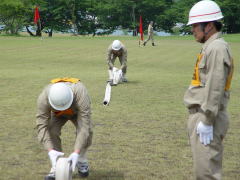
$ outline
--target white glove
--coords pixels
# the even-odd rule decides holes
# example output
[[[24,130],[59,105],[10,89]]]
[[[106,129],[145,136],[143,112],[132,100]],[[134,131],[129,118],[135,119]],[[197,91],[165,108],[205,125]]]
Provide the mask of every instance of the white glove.
[[[50,160],[51,160],[52,168],[55,168],[56,166],[56,164],[58,157],[65,155],[63,154],[65,153],[54,150],[50,150],[48,153]]]
[[[119,82],[122,82],[123,76],[123,74],[122,69],[119,69],[118,72],[119,77],[117,78],[119,78]]]
[[[199,134],[200,138],[200,142],[206,146],[206,145],[210,144],[210,141],[213,140],[213,126],[211,125],[206,125],[200,121],[197,126],[197,134]]]
[[[113,84],[116,85],[118,84],[118,69],[114,67],[113,70]]]
[[[75,168],[79,158],[79,154],[75,152],[73,152],[68,158],[68,162],[72,162],[72,170],[74,173]]]
[[[112,80],[113,78],[113,70],[108,70],[109,76],[109,80]]]
[[[113,67],[112,70],[113,73],[117,71],[119,69],[115,67]]]

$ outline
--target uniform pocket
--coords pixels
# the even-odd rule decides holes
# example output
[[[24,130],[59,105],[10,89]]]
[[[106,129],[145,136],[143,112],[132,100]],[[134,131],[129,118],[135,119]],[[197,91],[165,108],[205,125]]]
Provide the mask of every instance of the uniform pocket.
[[[198,122],[198,117],[199,119],[198,113],[193,113],[195,114],[190,114],[188,120],[188,126],[187,124],[188,134],[189,138],[194,137],[194,135],[196,132],[196,126]]]

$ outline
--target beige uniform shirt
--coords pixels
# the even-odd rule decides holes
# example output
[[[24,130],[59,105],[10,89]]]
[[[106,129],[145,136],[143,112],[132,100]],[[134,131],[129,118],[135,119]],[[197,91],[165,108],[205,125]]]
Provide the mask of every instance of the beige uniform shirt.
[[[73,110],[73,115],[65,115],[69,120],[75,118],[76,122],[77,120],[78,128],[77,135],[75,143],[75,149],[81,149],[86,146],[87,141],[92,130],[91,114],[90,99],[88,95],[87,89],[85,87],[81,82],[76,83],[64,82],[70,86],[73,92],[74,96],[73,102],[70,108]],[[53,112],[48,100],[48,96],[49,90],[52,84],[48,84],[50,85],[46,86],[38,98],[37,103],[36,128],[37,126],[38,137],[39,141],[43,144],[46,149],[50,149],[53,148],[53,144],[51,139],[50,136],[48,128],[49,128],[49,123],[51,116],[55,116],[55,113]],[[61,120],[61,116],[60,115],[59,120]]]
[[[127,64],[127,51],[126,47],[122,44],[122,48],[117,52],[113,52],[112,48],[112,44],[108,47],[107,52],[107,63],[111,69],[114,67],[114,60],[118,57],[121,63],[121,69],[125,68]]]
[[[149,23],[148,30],[148,35],[152,35],[153,33],[153,26],[150,24]]]
[[[205,124],[212,124],[213,120],[216,116],[219,110],[225,110],[230,95],[229,88],[231,80],[231,76],[233,71],[233,62],[231,53],[228,45],[221,37],[221,33],[215,33],[204,43],[202,49],[195,67],[195,70],[191,84],[185,93],[184,98],[185,107],[190,108],[196,106],[196,105],[200,107],[203,112],[206,116]]]

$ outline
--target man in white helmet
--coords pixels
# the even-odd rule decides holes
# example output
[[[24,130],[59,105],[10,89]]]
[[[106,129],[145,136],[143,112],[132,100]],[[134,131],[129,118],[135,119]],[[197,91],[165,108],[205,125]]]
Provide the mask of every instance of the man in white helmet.
[[[89,175],[89,168],[87,159],[86,154],[88,147],[91,145],[93,132],[92,131],[91,113],[90,100],[87,90],[83,84],[79,79],[73,78],[59,78],[57,79],[53,79],[50,84],[45,87],[41,93],[38,98],[37,105],[37,111],[36,120],[38,136],[39,141],[43,144],[48,153],[51,163],[51,169],[49,174],[45,178],[45,180],[55,180],[55,174],[57,158],[64,155],[62,151],[61,140],[60,136],[61,134],[61,130],[65,123],[69,120],[73,123],[76,128],[76,138],[74,147],[72,152],[68,159],[72,164],[73,172],[77,166],[79,175],[84,177]]]
[[[197,58],[197,61],[195,65],[193,77],[191,83],[184,96],[184,102],[189,111],[188,130],[193,157],[195,179],[200,180],[220,180],[221,178],[223,151],[223,140],[227,132],[229,122],[227,110],[227,104],[229,99],[230,93],[229,91],[233,72],[233,59],[228,45],[221,36],[222,23],[218,20],[224,18],[219,7],[214,1],[208,0],[203,0],[195,4],[190,11],[188,25],[192,25],[192,32],[197,42],[203,43],[202,48]]]
[[[123,43],[118,40],[114,40],[110,45],[107,50],[107,63],[109,68],[108,73],[109,71],[109,79],[110,85],[113,85],[113,77],[114,79],[113,70],[114,64],[117,57],[118,57],[121,65],[120,70],[121,72],[122,70],[122,76],[123,74],[122,80],[123,82],[127,82],[126,74],[127,70],[127,50]]]
[[[154,36],[153,27],[153,21],[150,21],[149,25],[148,26],[148,38],[144,41],[143,45],[145,46],[150,39],[152,42],[152,46],[155,46],[154,41],[153,34]]]

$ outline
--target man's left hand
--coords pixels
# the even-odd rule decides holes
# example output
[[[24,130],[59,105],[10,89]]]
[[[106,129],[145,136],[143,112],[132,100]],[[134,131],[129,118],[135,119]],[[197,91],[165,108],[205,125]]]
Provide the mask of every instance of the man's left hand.
[[[68,162],[72,162],[72,171],[74,172],[77,162],[78,162],[79,154],[75,152],[73,152],[68,158]]]

